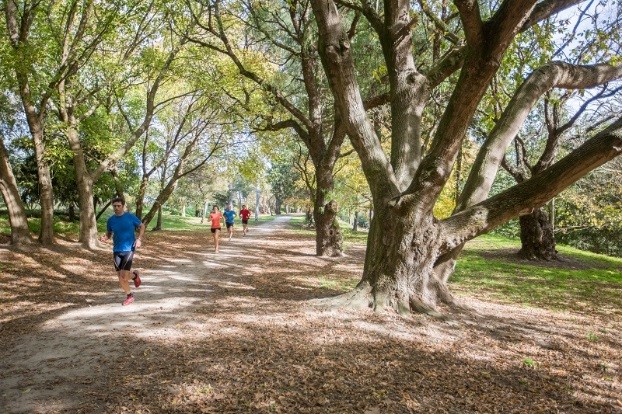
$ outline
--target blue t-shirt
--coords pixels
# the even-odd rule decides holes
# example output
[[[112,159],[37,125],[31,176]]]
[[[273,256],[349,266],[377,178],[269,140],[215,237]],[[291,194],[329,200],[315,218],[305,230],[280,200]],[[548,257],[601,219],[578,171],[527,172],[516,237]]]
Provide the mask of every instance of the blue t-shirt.
[[[234,222],[234,218],[236,215],[235,211],[226,209],[223,213],[223,215],[225,218],[225,222],[228,223],[232,223]]]
[[[112,215],[107,222],[107,232],[113,233],[113,252],[125,252],[134,250],[135,236],[135,229],[141,225],[141,220],[133,214],[125,211],[122,216]]]

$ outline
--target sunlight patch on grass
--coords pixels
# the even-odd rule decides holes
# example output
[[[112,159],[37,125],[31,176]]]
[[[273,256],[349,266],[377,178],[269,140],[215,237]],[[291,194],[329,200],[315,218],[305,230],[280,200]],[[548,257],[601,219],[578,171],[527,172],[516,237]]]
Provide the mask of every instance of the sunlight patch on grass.
[[[608,313],[613,309],[622,309],[622,266],[622,260],[595,254],[582,252],[572,248],[563,248],[565,261],[561,262],[532,262],[520,260],[511,253],[519,250],[519,242],[492,236],[487,236],[469,243],[458,262],[455,273],[451,280],[452,288],[460,294],[487,296],[501,301],[558,310],[577,308]]]

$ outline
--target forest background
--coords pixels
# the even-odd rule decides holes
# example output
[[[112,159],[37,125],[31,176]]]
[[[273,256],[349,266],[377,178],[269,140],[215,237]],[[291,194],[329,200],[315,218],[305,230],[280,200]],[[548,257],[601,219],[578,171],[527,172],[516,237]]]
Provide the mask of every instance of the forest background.
[[[98,221],[114,195],[125,194],[133,211],[155,230],[162,227],[162,211],[202,216],[214,204],[250,205],[256,214],[303,210],[316,230],[317,255],[343,254],[336,216],[355,229],[369,227],[374,216],[388,217],[393,195],[383,194],[376,170],[386,156],[403,190],[418,170],[441,164],[442,139],[453,140],[442,154],[447,164],[434,192],[420,194],[436,220],[449,220],[476,200],[469,183],[484,173],[489,199],[522,183],[544,195],[496,221],[457,239],[489,231],[522,238],[521,254],[528,259],[557,260],[556,241],[611,255],[622,255],[620,153],[600,150],[599,167],[590,163],[576,176],[558,163],[565,156],[579,153],[590,136],[617,134],[620,100],[620,2],[591,1],[535,1],[512,5],[524,20],[510,22],[507,3],[481,2],[472,10],[460,2],[418,2],[400,4],[338,1],[324,4],[339,10],[343,33],[350,42],[367,119],[376,139],[372,155],[365,153],[355,127],[339,118],[352,109],[342,102],[321,45],[329,38],[322,26],[322,2],[291,1],[189,2],[31,2],[3,1],[2,6],[0,130],[0,179],[6,215],[2,232],[13,245],[34,243],[52,244],[67,222],[79,222],[78,242],[87,248],[97,248]],[[484,84],[459,138],[442,138],[456,98],[476,46],[470,37],[470,17],[483,24],[515,24],[502,52],[492,59],[497,67]],[[426,102],[425,110],[401,105],[399,73],[413,72],[414,65],[427,78],[429,91],[409,103]],[[408,30],[406,72],[393,64],[383,26]],[[509,124],[495,170],[485,170],[481,161],[491,142]],[[557,166],[573,180],[556,189],[534,179]],[[444,247],[434,253],[435,268],[446,255],[459,254],[459,247],[447,253]],[[556,71],[556,78],[539,79],[536,74]],[[377,243],[378,231],[371,229],[370,243]],[[399,134],[416,131],[407,141]]]

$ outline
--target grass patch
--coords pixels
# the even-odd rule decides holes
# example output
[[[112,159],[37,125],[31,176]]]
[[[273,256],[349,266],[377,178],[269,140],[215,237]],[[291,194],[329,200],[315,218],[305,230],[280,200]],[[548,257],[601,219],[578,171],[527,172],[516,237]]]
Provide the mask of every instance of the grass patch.
[[[459,293],[487,296],[501,301],[558,310],[569,309],[578,309],[603,313],[619,312],[622,307],[622,259],[595,254],[564,246],[559,249],[565,261],[559,262],[533,262],[520,260],[514,255],[520,249],[520,242],[507,239],[497,236],[484,236],[468,243],[459,260],[452,281],[452,288]]]
[[[348,223],[341,221],[339,222],[344,241],[344,247],[346,250],[349,246],[356,245],[366,246],[367,240],[368,232],[359,231],[355,232],[353,231]],[[305,216],[293,216],[288,223],[289,228],[299,234],[304,235],[315,236],[315,228],[308,228],[305,223]]]
[[[319,275],[317,279],[320,288],[330,290],[345,292],[352,290],[358,282],[358,280],[353,280],[346,278],[342,278],[328,277],[323,275]]]
[[[189,231],[205,229],[209,224],[207,217],[201,224],[201,218],[190,216],[183,217],[176,215],[164,213],[162,217],[162,231]],[[71,222],[62,219],[62,217],[54,216],[54,231],[56,235],[71,238],[77,238],[79,233],[79,221]],[[11,231],[8,220],[7,214],[0,214],[0,234],[10,237]],[[40,218],[28,218],[29,229],[35,238],[40,230]],[[104,213],[97,222],[98,231],[101,235],[106,229],[106,222],[112,213]],[[265,223],[274,220],[275,216],[265,215],[260,215],[257,221],[252,217],[249,221],[250,225]],[[151,231],[156,224],[158,218],[154,218],[147,227],[147,231]],[[241,220],[237,217],[235,225],[241,228]]]

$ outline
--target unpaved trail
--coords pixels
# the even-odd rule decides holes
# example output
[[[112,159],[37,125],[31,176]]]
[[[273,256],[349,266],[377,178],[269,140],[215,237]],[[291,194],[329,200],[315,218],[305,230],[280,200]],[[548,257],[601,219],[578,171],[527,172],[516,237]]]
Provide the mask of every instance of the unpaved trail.
[[[0,414],[9,413],[266,413],[363,414],[452,413],[621,413],[622,407],[622,320],[619,309],[604,309],[610,314],[584,312],[570,308],[562,312],[464,296],[466,310],[449,313],[449,320],[348,309],[321,309],[310,305],[309,299],[331,296],[352,289],[361,278],[365,247],[348,245],[345,258],[316,258],[313,236],[287,229],[288,217],[277,217],[274,221],[251,227],[249,235],[242,238],[239,224],[233,241],[223,238],[219,255],[214,253],[208,226],[198,224],[191,232],[149,232],[135,262],[143,271],[143,285],[137,290],[135,303],[123,308],[123,294],[116,281],[109,249],[96,252],[80,250],[73,241],[51,249],[0,249],[0,300]]]
[[[210,301],[214,289],[236,285],[235,274],[257,271],[253,264],[264,254],[260,249],[270,244],[265,238],[279,232],[292,217],[278,216],[273,221],[251,227],[247,236],[242,237],[240,223],[231,242],[226,239],[226,230],[221,233],[221,248],[218,254],[213,252],[210,233],[206,232],[204,252],[180,252],[182,257],[168,257],[164,266],[144,270],[143,283],[135,292],[136,302],[126,307],[120,305],[124,295],[115,283],[110,285],[112,292],[101,297],[87,298],[83,307],[75,308],[47,321],[34,331],[20,338],[8,348],[2,347],[0,355],[0,413],[24,413],[84,410],[97,406],[98,400],[105,396],[106,377],[131,374],[132,366],[118,366],[114,363],[128,354],[131,360],[145,357],[145,349],[133,347],[131,337],[162,341],[177,341],[182,335],[177,328],[182,325],[192,324],[197,308]],[[136,262],[140,268],[142,254],[138,251]]]

